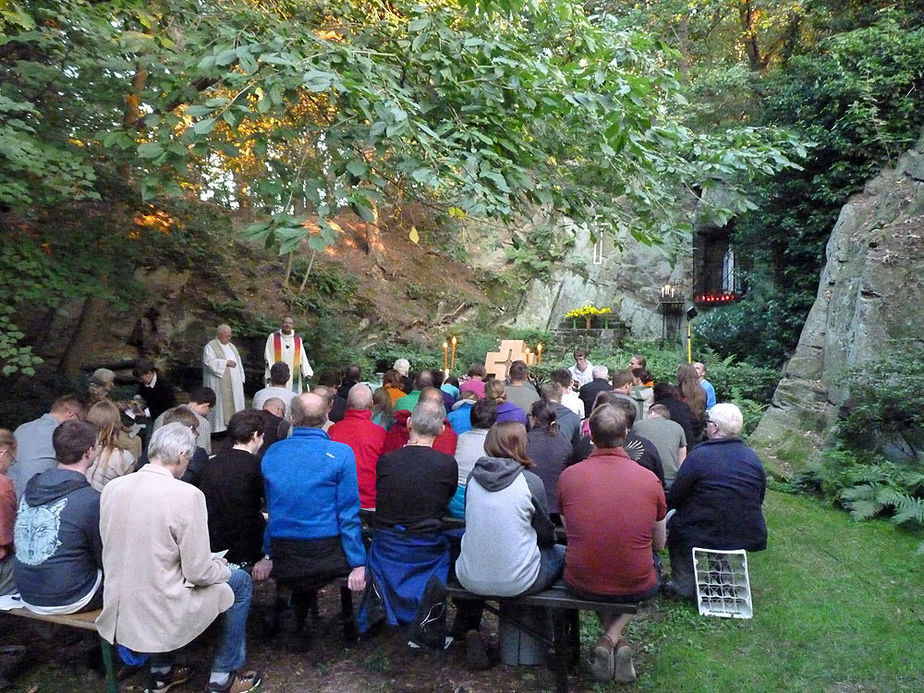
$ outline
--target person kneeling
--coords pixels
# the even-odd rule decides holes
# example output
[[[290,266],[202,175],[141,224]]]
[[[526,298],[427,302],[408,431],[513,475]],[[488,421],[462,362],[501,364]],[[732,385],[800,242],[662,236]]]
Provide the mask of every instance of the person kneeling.
[[[153,434],[149,447],[149,463],[135,473],[112,480],[105,488],[101,500],[100,527],[103,542],[104,606],[96,624],[102,637],[138,652],[150,653],[151,680],[148,691],[165,691],[189,679],[191,669],[174,665],[173,652],[199,636],[221,612],[225,612],[207,690],[238,693],[254,690],[262,683],[259,672],[241,672],[246,656],[246,623],[252,595],[252,578],[243,570],[231,569],[224,558],[215,557],[210,553],[206,503],[202,491],[180,480],[197,445],[192,430],[178,421],[164,426]]]

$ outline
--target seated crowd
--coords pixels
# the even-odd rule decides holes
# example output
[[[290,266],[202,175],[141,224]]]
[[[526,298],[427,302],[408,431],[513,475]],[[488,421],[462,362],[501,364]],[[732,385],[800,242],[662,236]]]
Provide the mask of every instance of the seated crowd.
[[[102,609],[97,622],[102,636],[148,658],[151,691],[164,691],[192,675],[172,654],[222,619],[207,690],[242,692],[260,686],[261,674],[245,670],[247,621],[254,581],[275,580],[278,610],[294,613],[294,631],[308,644],[313,634],[306,618],[320,588],[344,577],[350,590],[364,593],[359,627],[372,627],[370,594],[379,602],[376,618],[392,625],[412,624],[428,585],[454,578],[474,596],[514,597],[542,591],[561,578],[575,596],[602,602],[639,602],[663,591],[687,600],[696,597],[691,548],[762,550],[767,538],[761,508],[766,480],[758,457],[738,438],[743,418],[735,404],[716,403],[702,364],[682,364],[676,383],[654,382],[641,355],[613,374],[577,348],[574,367],[555,371],[541,388],[532,381],[525,361],[512,362],[507,380],[487,377],[483,365],[472,365],[461,383],[436,371],[409,372],[410,363],[400,358],[378,389],[362,381],[357,365],[303,394],[291,392],[289,366],[277,361],[250,408],[232,414],[214,452],[207,418],[217,398],[209,387],[198,388],[183,407],[162,391],[146,449],[128,435],[118,407],[108,400],[111,378],[94,372],[93,407],[76,395],[61,396],[43,416],[10,432],[0,428],[0,594],[20,593],[23,604],[37,613],[63,614]],[[631,617],[600,611],[604,633],[593,648],[589,669],[598,680],[634,681],[636,675],[625,628]],[[453,633],[472,643],[481,623],[482,601],[459,600]],[[150,364],[138,370],[144,387],[164,387]],[[658,552],[668,550],[673,578],[665,583]],[[460,542],[446,526],[450,516],[465,520]],[[567,531],[567,547],[556,542],[556,525]],[[364,542],[363,521],[372,527],[371,543]]]

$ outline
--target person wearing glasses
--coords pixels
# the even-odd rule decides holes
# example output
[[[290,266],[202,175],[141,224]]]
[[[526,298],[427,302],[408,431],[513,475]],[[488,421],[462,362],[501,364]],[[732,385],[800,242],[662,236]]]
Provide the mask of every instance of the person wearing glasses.
[[[16,513],[16,500],[15,491],[11,480],[7,477],[6,473],[16,456],[17,447],[16,440],[12,432],[6,429],[0,429],[0,596],[11,594],[16,591],[15,583],[13,579],[13,536]]]
[[[719,403],[709,411],[706,423],[707,440],[692,450],[681,465],[667,497],[668,507],[677,510],[668,522],[668,545],[672,576],[663,590],[685,599],[695,599],[696,586],[692,560],[692,548],[758,551],[766,549],[767,533],[762,508],[766,485],[766,475],[758,456],[738,436],[742,428],[743,418],[738,407],[730,403]]]

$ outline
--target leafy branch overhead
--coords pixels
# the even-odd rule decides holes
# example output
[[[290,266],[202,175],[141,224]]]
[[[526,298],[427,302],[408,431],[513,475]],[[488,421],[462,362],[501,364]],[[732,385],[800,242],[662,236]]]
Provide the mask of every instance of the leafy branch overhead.
[[[73,158],[72,183],[57,177],[53,158],[25,185],[20,167],[2,167],[18,195],[12,201],[26,208],[45,189],[65,184],[71,193],[93,196],[93,171],[106,162],[139,178],[146,197],[195,192],[234,207],[246,206],[273,218],[248,231],[289,253],[305,239],[315,249],[337,237],[322,221],[316,235],[301,224],[308,218],[329,219],[348,206],[368,223],[376,223],[378,206],[416,198],[460,214],[509,220],[540,207],[617,236],[669,242],[688,229],[692,198],[721,181],[732,193],[721,217],[749,208],[743,191],[752,174],[777,172],[803,154],[801,145],[778,131],[742,127],[706,136],[683,124],[685,103],[670,64],[676,57],[669,48],[643,34],[620,31],[606,18],[585,16],[581,3],[570,1],[476,3],[342,0],[330,2],[220,3],[169,0],[161,2],[83,3],[21,3],[22,20],[5,19],[14,50],[44,55],[34,68],[90,108],[69,142],[58,142],[58,152]],[[21,141],[36,144],[40,137],[21,123],[6,122]],[[29,100],[6,103],[6,108],[29,112]],[[136,106],[134,117],[125,112],[126,94]]]

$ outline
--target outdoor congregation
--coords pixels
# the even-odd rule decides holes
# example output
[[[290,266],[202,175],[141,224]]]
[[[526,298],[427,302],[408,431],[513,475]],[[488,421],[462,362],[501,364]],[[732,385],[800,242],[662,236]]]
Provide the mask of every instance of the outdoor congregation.
[[[640,354],[618,371],[592,364],[583,348],[574,349],[574,364],[537,386],[522,359],[506,363],[501,378],[474,363],[461,380],[398,359],[377,383],[366,383],[356,364],[307,386],[314,374],[289,317],[265,341],[266,384],[245,407],[243,362],[226,324],[203,349],[203,383],[178,407],[176,392],[150,361],[136,361],[137,394],[132,401],[112,401],[115,373],[98,368],[85,395],[63,394],[42,417],[0,434],[0,595],[16,594],[24,607],[45,615],[101,610],[96,622],[101,636],[150,670],[146,691],[166,691],[190,679],[192,668],[177,662],[175,654],[221,617],[206,691],[250,691],[261,685],[261,673],[246,669],[246,627],[255,581],[275,580],[277,626],[309,641],[318,589],[341,580],[362,596],[356,619],[361,630],[413,624],[429,584],[457,582],[477,598],[458,601],[450,635],[465,642],[467,661],[487,663],[480,596],[500,598],[536,594],[562,579],[572,594],[598,602],[637,603],[660,593],[688,601],[696,597],[692,548],[763,550],[767,537],[762,511],[766,477],[758,457],[739,437],[743,416],[734,404],[717,402],[703,364],[679,364],[675,382],[655,381]],[[625,628],[632,615],[600,613],[603,631],[586,664],[597,681],[634,682],[636,674]],[[667,548],[671,577],[662,576],[661,554]]]

